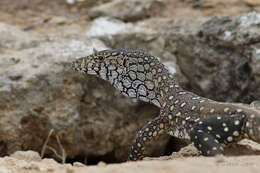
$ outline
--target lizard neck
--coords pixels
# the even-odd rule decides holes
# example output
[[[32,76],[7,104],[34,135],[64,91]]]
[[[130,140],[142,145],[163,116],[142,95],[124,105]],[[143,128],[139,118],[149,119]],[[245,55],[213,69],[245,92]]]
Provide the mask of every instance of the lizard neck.
[[[165,66],[161,66],[164,68],[162,70],[158,70],[160,71],[155,75],[153,80],[155,84],[156,88],[156,94],[159,101],[162,107],[164,107],[167,103],[169,99],[169,98],[174,101],[174,100],[178,100],[180,95],[179,93],[185,92],[184,91],[181,86],[180,87],[178,83],[174,78],[174,77]]]
[[[140,62],[136,63],[137,60],[130,62],[126,62],[126,73],[121,76],[122,77],[117,77],[116,82],[112,83],[115,87],[119,89],[123,94],[133,98],[136,98],[145,102],[151,103],[161,108],[162,106],[166,104],[167,100],[167,96],[169,91],[173,97],[177,97],[179,95],[176,93],[183,91],[183,90],[178,84],[175,80],[173,74],[170,73],[167,67],[160,62],[157,58],[151,56],[147,59],[144,58],[142,64]]]

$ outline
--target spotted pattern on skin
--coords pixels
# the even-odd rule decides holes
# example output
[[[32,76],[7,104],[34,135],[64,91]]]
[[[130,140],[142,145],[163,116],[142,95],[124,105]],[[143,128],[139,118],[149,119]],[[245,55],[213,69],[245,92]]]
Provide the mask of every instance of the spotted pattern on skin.
[[[223,153],[223,149],[222,144],[233,143],[247,136],[249,138],[260,143],[260,102],[254,102],[251,106],[240,104],[226,103],[218,102],[198,96],[194,93],[183,90],[175,80],[168,70],[159,60],[159,58],[153,56],[146,52],[129,49],[116,49],[112,50],[96,51],[91,55],[77,59],[76,61],[72,63],[72,67],[76,70],[89,75],[94,75],[108,81],[124,95],[144,101],[155,105],[160,108],[160,115],[151,121],[138,132],[130,149],[129,160],[138,160],[143,159],[146,143],[156,140],[162,134],[167,133],[175,137],[189,139],[202,154],[208,156],[212,156]]]
[[[223,150],[221,150],[221,143],[227,144],[239,140],[239,134],[242,133],[243,121],[246,119],[241,115],[237,115],[233,117],[228,116],[224,116],[220,119],[219,120],[217,116],[210,116],[200,121],[204,122],[202,123],[195,123],[193,127],[194,127],[192,131],[190,133],[191,141],[194,142],[195,147],[199,148],[203,155],[211,156],[219,154],[223,154]],[[231,121],[229,121],[234,119],[238,121],[236,122],[241,122],[237,125],[236,125]],[[207,142],[204,138],[208,138]],[[194,137],[197,136],[196,138]],[[203,146],[201,147],[198,146]]]

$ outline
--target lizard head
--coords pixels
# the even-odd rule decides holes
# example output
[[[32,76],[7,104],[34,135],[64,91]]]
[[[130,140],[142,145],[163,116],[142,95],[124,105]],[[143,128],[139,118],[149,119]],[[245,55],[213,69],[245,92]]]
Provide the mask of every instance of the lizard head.
[[[128,49],[116,49],[112,50],[95,51],[92,55],[80,58],[73,62],[72,67],[76,70],[88,74],[95,75],[103,79],[108,81],[116,88],[120,90],[120,92],[132,98],[137,98],[142,100],[146,102],[150,102],[158,106],[160,105],[156,97],[155,88],[155,84],[153,81],[153,76],[156,72],[155,67],[157,64],[156,69],[163,68],[158,59],[145,52]]]
[[[72,63],[72,68],[77,71],[88,74],[93,75],[95,75],[103,79],[108,80],[113,80],[119,76],[125,73],[124,61],[125,59],[120,53],[119,51],[109,51],[111,50],[98,51],[94,50],[94,53],[88,56],[79,58]]]

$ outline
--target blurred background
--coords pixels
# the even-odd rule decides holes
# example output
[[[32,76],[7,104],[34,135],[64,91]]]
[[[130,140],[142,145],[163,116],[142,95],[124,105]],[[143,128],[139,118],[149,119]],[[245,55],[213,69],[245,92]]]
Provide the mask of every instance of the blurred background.
[[[159,113],[158,107],[124,97],[106,82],[92,76],[83,76],[70,69],[70,63],[78,57],[89,55],[93,52],[93,48],[98,50],[120,48],[130,48],[141,49],[161,58],[162,62],[170,68],[181,85],[186,89],[205,97],[220,101],[250,103],[255,100],[260,100],[260,13],[260,0],[254,0],[11,0],[0,0],[0,151],[0,155],[5,156],[20,150],[33,150],[39,152],[44,157],[52,157],[59,161],[73,162],[78,161],[87,164],[95,164],[101,161],[112,163],[125,161],[132,141],[137,131],[145,124]],[[148,147],[148,155],[152,156],[169,155],[188,144],[184,141],[164,135],[158,142]],[[260,152],[247,150],[241,145],[239,150],[228,151],[232,155],[247,153],[255,154]]]

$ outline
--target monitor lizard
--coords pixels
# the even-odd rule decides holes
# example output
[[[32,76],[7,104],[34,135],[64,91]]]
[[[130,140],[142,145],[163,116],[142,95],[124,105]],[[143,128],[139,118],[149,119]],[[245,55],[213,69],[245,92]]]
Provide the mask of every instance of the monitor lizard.
[[[145,102],[152,103],[160,108],[160,114],[141,129],[137,134],[131,147],[128,160],[141,160],[144,156],[145,144],[155,140],[162,134],[168,134],[180,138],[189,139],[200,152],[203,156],[214,156],[219,154],[223,154],[223,144],[234,143],[244,138],[248,138],[256,142],[260,142],[260,110],[255,106],[251,106],[244,104],[219,102],[199,96],[191,92],[184,90],[177,82],[166,66],[162,64],[158,58],[146,52],[132,49],[122,49],[96,51],[91,55],[77,59],[72,64],[73,69],[84,73],[97,76],[109,82],[123,94],[132,98],[136,98]]]

